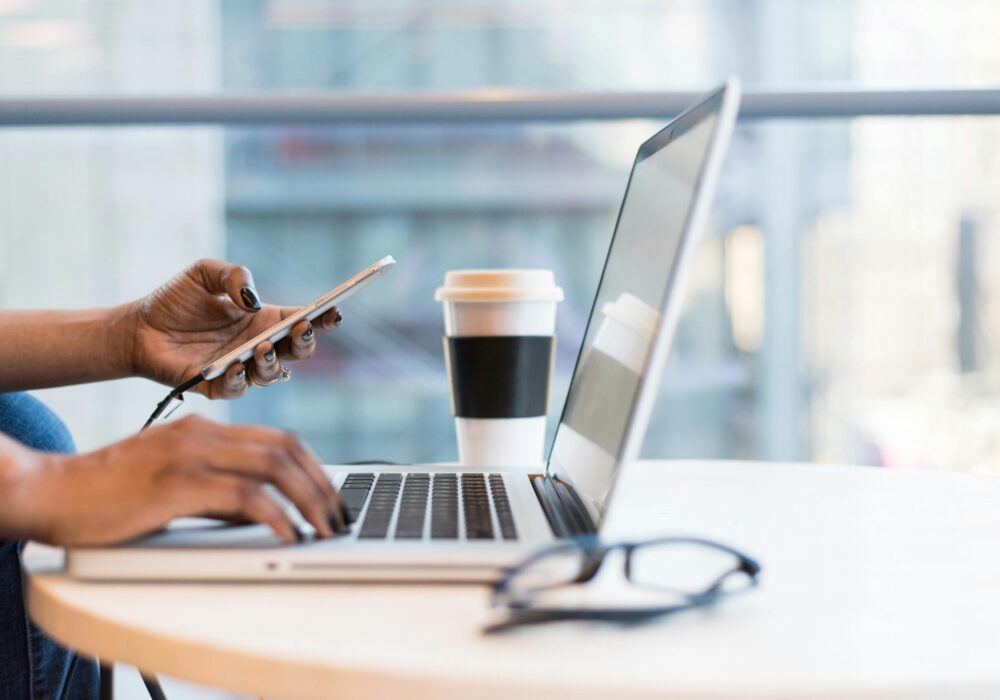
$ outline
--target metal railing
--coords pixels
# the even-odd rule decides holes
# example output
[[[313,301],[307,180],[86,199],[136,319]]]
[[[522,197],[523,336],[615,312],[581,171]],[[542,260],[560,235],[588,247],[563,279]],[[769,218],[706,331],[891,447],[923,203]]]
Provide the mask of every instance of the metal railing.
[[[298,124],[394,124],[600,120],[671,117],[689,104],[699,92],[542,92],[485,89],[461,92],[416,93],[296,93],[286,92],[208,95],[72,97],[0,97],[0,127],[72,126]],[[970,89],[746,91],[741,108],[741,119],[788,118],[840,118],[866,116],[1000,115],[1000,88],[974,88]]]

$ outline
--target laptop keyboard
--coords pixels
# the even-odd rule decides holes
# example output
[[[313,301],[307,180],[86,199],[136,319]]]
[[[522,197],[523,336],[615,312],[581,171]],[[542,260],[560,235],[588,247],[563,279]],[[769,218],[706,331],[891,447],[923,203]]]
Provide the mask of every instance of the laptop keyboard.
[[[414,540],[426,538],[433,540],[457,540],[463,537],[468,540],[517,540],[517,531],[502,474],[465,473],[461,474],[393,473],[352,473],[347,476],[339,492],[353,521],[363,518],[358,531],[358,538],[368,540]]]

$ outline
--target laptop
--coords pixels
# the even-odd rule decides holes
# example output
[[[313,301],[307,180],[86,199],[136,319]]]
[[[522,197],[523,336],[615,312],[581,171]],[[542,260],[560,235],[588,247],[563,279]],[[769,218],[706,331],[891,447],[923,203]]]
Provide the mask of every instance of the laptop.
[[[698,236],[703,231],[739,105],[739,83],[731,80],[696,103],[641,145],[636,155],[548,461],[536,467],[485,469],[443,465],[326,466],[354,519],[349,535],[285,546],[263,525],[235,526],[197,518],[178,521],[165,530],[115,547],[74,548],[67,552],[67,573],[77,578],[95,580],[371,580],[489,581],[540,547],[571,536],[598,532],[611,506],[613,489],[623,467],[636,459],[655,400],[681,304],[681,292]]]

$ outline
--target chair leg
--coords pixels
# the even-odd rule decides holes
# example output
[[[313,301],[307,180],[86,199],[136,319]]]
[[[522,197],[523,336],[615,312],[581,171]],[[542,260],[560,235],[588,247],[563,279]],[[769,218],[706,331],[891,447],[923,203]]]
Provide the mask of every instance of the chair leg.
[[[113,665],[100,664],[99,670],[100,684],[100,700],[113,700]]]
[[[150,675],[140,672],[141,678],[151,699],[152,700],[166,700],[166,697],[155,675]]]

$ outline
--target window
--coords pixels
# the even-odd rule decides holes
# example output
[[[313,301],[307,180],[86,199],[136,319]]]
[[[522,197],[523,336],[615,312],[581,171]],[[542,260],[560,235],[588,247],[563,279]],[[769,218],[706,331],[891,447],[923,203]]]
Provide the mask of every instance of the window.
[[[0,130],[0,219],[8,232],[0,243],[0,304],[10,307],[111,303],[139,295],[200,255],[224,256],[251,266],[264,299],[288,304],[308,300],[387,252],[397,256],[400,267],[345,308],[346,320],[313,361],[295,367],[296,381],[211,410],[242,422],[264,422],[299,429],[325,459],[447,460],[456,456],[441,358],[441,313],[432,296],[446,269],[463,266],[552,266],[568,297],[560,310],[555,412],[562,400],[634,148],[662,122],[611,121],[580,123],[483,123],[456,125],[21,128]],[[1000,191],[1000,117],[867,117],[854,119],[745,121],[737,131],[711,225],[686,294],[686,308],[644,452],[649,456],[792,459],[995,471],[1000,285],[995,194]],[[439,91],[482,87],[608,91],[701,89],[734,71],[751,87],[978,85],[992,80],[1000,66],[1000,10],[991,2],[883,1],[545,2],[541,1],[234,1],[99,5],[0,3],[0,93],[107,95],[265,91],[279,101],[288,90]],[[45,391],[87,448],[134,431],[162,392],[144,382]]]

